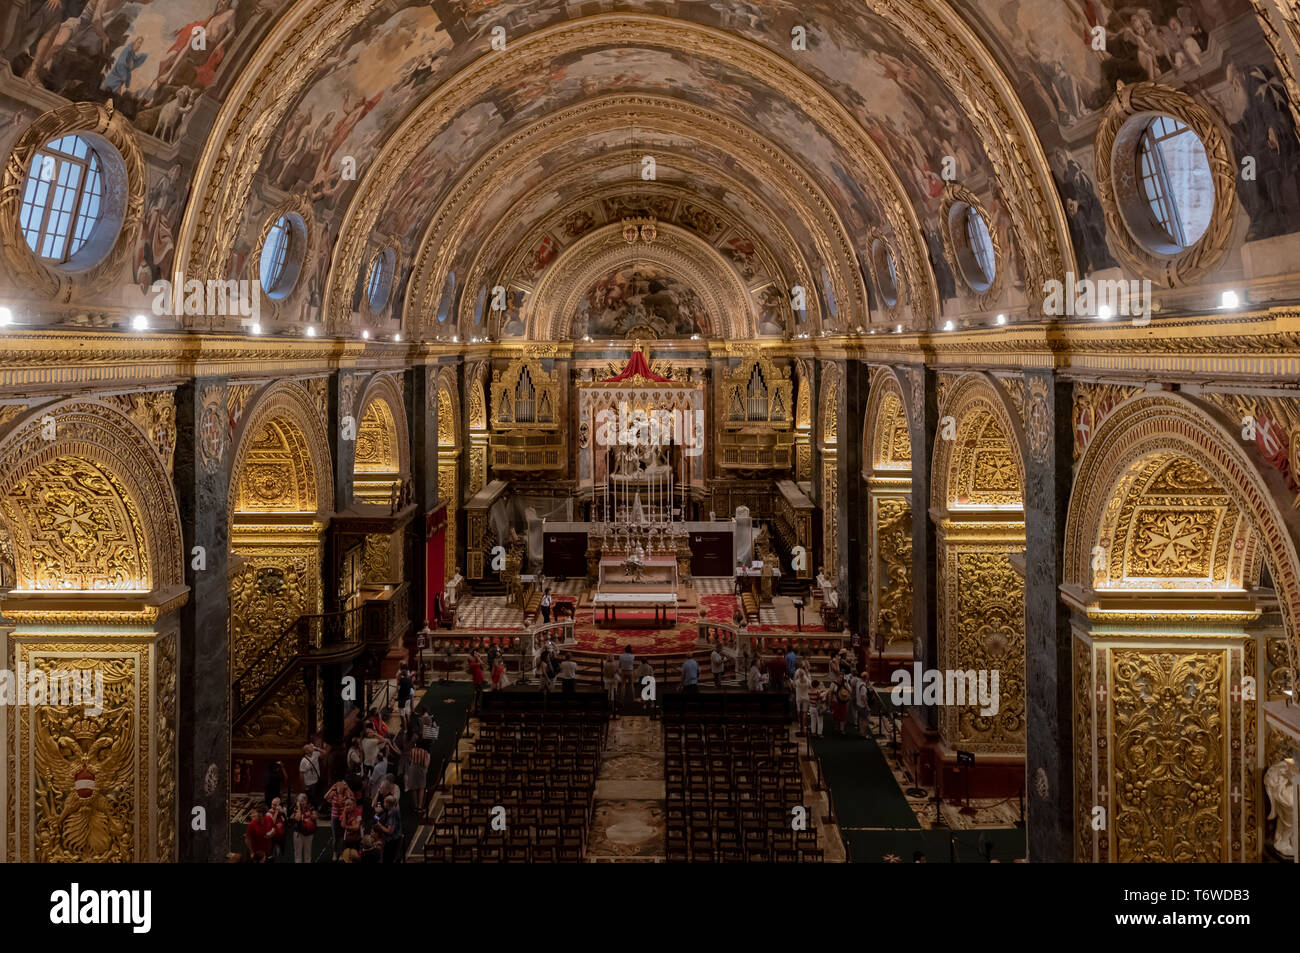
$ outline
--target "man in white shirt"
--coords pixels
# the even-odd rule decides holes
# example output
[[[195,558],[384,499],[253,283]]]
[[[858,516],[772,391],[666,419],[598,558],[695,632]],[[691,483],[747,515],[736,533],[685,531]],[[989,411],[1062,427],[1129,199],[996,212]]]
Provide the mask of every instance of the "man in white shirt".
[[[319,787],[321,779],[320,766],[320,751],[311,743],[304,746],[304,755],[300,762],[299,768],[300,776],[312,807],[319,807]]]
[[[575,693],[576,687],[578,670],[577,663],[565,653],[559,668],[559,677],[562,683],[562,690],[566,693]]]
[[[710,656],[710,670],[715,688],[721,689],[723,676],[725,672],[725,659],[720,650],[720,646],[715,645]]]

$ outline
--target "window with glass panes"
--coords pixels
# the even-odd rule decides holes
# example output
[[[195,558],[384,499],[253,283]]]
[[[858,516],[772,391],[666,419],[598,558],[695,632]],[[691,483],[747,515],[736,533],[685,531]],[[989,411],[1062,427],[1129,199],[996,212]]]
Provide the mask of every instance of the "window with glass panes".
[[[20,224],[29,247],[41,258],[57,264],[65,263],[84,247],[101,218],[104,195],[103,178],[99,156],[86,140],[76,135],[67,135],[48,143],[36,152],[29,169],[20,210]]]

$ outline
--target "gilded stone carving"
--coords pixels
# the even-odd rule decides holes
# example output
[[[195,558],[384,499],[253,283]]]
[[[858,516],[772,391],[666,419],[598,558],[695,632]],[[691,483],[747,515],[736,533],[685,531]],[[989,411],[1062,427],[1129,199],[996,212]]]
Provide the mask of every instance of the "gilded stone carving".
[[[876,631],[882,634],[887,646],[911,644],[912,638],[913,591],[912,586],[912,517],[909,503],[903,499],[880,498],[876,503],[876,530],[875,543],[879,561],[878,598],[876,616]]]
[[[1215,862],[1225,860],[1226,822],[1223,785],[1226,772],[1224,751],[1227,728],[1225,655],[1221,652],[1162,651],[1115,648],[1111,651],[1114,779],[1114,807],[1112,815],[1117,862]]]
[[[177,642],[176,635],[168,635],[157,639],[155,652],[156,666],[156,689],[157,813],[157,830],[158,860],[165,862],[177,861],[176,827],[177,821]]]
[[[176,414],[174,393],[170,391],[160,391],[126,395],[110,395],[103,398],[104,402],[119,408],[146,434],[157,451],[168,473],[174,474],[174,455],[176,443]]]
[[[261,394],[242,424],[243,436],[237,449],[231,471],[230,508],[231,513],[285,512],[308,513],[333,508],[333,496],[331,455],[318,405],[306,389],[293,382],[281,381],[269,387]]]
[[[35,663],[44,670],[73,667],[103,672],[104,711],[92,717],[80,706],[44,706],[22,716],[31,720],[34,770],[34,857],[42,862],[127,862],[135,859],[138,781],[137,751],[139,678],[134,659],[57,660],[46,657]]]
[[[228,411],[225,405],[226,389],[219,385],[207,385],[201,390],[199,400],[200,406],[198,430],[196,437],[202,468],[207,475],[215,473],[223,466],[230,428]]]
[[[1077,462],[1098,429],[1115,407],[1142,389],[1136,386],[1077,382],[1074,389],[1073,417],[1074,433],[1074,458]]]
[[[942,710],[941,719],[945,741],[951,745],[993,753],[1023,753],[1026,726],[1025,693],[1024,580],[1012,566],[1010,551],[1006,548],[946,542],[943,547],[946,604],[952,609],[945,620],[940,649],[940,666],[946,669],[998,671],[1000,703],[996,714],[981,714],[981,705],[951,706]]]
[[[38,467],[16,482],[0,501],[6,522],[23,542],[17,553],[17,574],[30,587],[40,589],[149,589],[150,576],[149,541],[142,514],[124,483],[111,470],[68,455]]]
[[[1073,693],[1073,718],[1075,853],[1075,862],[1090,862],[1094,860],[1093,808],[1097,803],[1092,767],[1096,742],[1094,734],[1091,647],[1076,634],[1072,639]]]
[[[1034,376],[1030,378],[1026,386],[1027,396],[1023,402],[1022,414],[1026,423],[1026,437],[1031,456],[1037,461],[1041,462],[1047,459],[1051,446],[1054,420],[1049,401],[1048,384],[1043,378]]]

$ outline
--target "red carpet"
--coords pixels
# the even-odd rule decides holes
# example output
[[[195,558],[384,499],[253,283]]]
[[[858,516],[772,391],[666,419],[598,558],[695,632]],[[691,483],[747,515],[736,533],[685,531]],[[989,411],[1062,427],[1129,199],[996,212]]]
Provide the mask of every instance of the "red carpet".
[[[603,655],[619,653],[629,644],[636,655],[682,655],[691,652],[697,638],[698,609],[678,612],[677,623],[661,629],[639,628],[608,628],[595,625],[593,609],[577,609],[574,614],[576,646],[574,652]],[[804,624],[802,632],[796,632],[793,626],[775,625],[751,625],[748,630],[759,638],[759,651],[783,651],[791,640],[798,651],[813,651],[827,647],[822,626]],[[700,605],[706,612],[705,618],[710,622],[733,623],[737,606],[734,594],[701,596]],[[494,642],[513,647],[522,633],[517,629],[503,629],[500,636],[483,638],[482,643]],[[653,613],[624,610],[619,615],[629,620],[653,619]],[[554,601],[573,605],[574,598],[561,596]],[[478,639],[467,639],[466,642],[480,643]]]

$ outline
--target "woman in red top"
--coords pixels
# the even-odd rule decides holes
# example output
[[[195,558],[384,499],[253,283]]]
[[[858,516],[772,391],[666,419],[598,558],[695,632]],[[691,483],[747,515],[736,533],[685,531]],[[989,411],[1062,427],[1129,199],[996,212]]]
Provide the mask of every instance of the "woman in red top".
[[[485,678],[481,663],[475,652],[470,657],[468,664],[468,671],[472,679],[474,692],[473,703],[474,710],[479,710],[481,703]]]
[[[344,806],[342,824],[344,833],[343,840],[345,849],[350,848],[360,849],[362,837],[362,808],[349,796]]]

